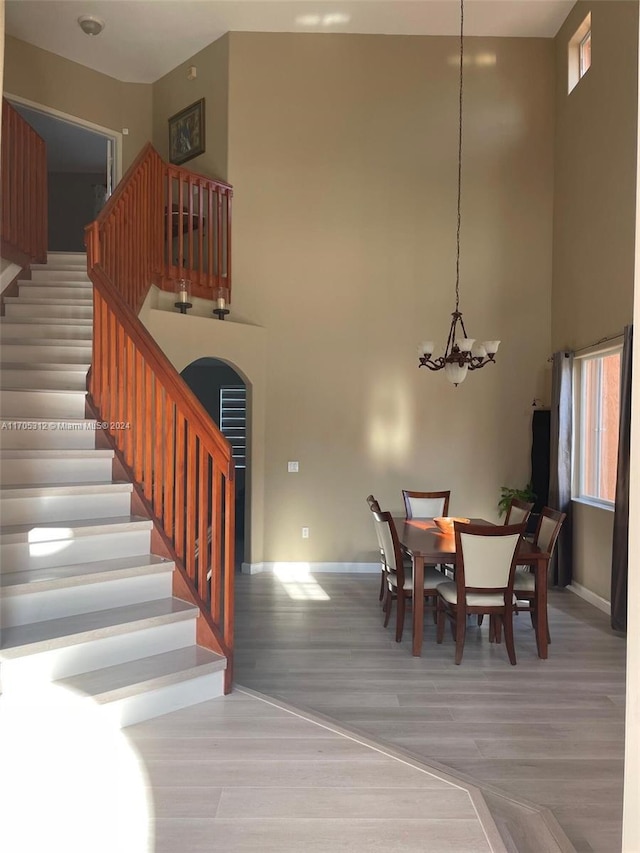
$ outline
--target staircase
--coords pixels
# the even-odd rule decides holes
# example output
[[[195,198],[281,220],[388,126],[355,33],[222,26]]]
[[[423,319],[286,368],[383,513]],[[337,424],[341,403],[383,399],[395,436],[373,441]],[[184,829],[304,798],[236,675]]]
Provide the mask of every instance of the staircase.
[[[96,449],[96,422],[85,417],[86,376],[92,353],[92,291],[84,254],[48,253],[47,264],[32,265],[32,280],[19,282],[19,296],[5,298],[5,315],[0,322],[0,562],[1,672],[4,691],[31,678],[51,681],[91,696],[122,727],[224,694],[225,658],[196,645],[197,607],[172,596],[173,562],[151,553],[151,519],[131,515],[132,484],[112,480],[113,450]]]

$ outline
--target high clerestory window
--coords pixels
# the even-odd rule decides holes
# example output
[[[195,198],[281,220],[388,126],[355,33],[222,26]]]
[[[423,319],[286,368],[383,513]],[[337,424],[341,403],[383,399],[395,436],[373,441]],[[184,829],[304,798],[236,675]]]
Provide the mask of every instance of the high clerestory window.
[[[568,43],[568,92],[571,92],[582,78],[587,72],[591,66],[591,14],[589,13]]]

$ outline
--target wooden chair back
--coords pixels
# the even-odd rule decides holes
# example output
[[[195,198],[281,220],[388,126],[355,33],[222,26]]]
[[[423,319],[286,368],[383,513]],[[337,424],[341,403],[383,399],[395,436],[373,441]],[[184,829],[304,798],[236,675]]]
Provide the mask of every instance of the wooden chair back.
[[[373,516],[380,543],[381,552],[387,571],[396,575],[398,588],[403,590],[405,581],[403,556],[393,517],[389,512],[372,511]]]
[[[456,547],[456,580],[458,605],[466,601],[466,593],[504,593],[506,603],[513,595],[513,587],[518,548],[525,529],[525,524],[494,526],[454,522],[454,528]]]
[[[405,505],[406,518],[431,518],[449,515],[448,511],[450,495],[450,491],[421,492],[408,490],[402,490],[403,497]]]
[[[534,539],[534,543],[542,550],[552,555],[554,550],[561,527],[566,517],[566,513],[561,512],[548,507],[544,507],[540,515]]]
[[[504,524],[507,525],[512,524],[527,523],[534,506],[534,502],[527,502],[514,498],[510,504],[506,515]]]

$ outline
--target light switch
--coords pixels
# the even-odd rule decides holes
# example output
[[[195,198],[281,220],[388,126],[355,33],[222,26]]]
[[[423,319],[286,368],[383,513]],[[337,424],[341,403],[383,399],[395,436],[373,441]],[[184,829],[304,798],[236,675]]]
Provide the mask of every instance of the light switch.
[[[299,469],[299,465],[298,461],[288,461],[288,473],[298,473]]]

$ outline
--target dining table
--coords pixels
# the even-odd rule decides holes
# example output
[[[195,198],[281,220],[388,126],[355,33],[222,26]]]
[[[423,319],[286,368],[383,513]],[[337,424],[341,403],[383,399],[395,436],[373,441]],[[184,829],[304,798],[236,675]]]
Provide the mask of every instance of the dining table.
[[[443,533],[432,518],[414,518],[396,517],[394,520],[399,541],[403,550],[411,559],[413,564],[412,641],[412,656],[421,656],[423,638],[424,596],[422,592],[424,585],[424,565],[444,564],[453,566],[455,571],[456,560],[455,537],[453,533]],[[529,565],[535,574],[535,631],[538,656],[542,659],[548,658],[547,607],[547,573],[550,554],[542,550],[535,544],[523,537],[520,542],[517,559],[517,565]],[[493,523],[480,518],[470,518],[470,523],[492,525]]]

